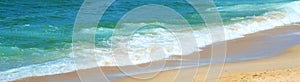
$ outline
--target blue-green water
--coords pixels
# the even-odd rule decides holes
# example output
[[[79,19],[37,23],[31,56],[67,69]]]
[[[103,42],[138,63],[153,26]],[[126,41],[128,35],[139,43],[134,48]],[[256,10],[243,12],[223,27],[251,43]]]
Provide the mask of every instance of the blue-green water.
[[[34,72],[30,74],[25,74],[21,75],[21,70],[26,70],[31,72],[33,71],[26,68],[37,68],[61,69],[55,73],[71,71],[74,68],[64,68],[71,64],[70,58],[72,38],[73,26],[78,11],[83,1],[81,0],[77,1],[73,0],[0,0],[0,81],[4,81],[34,75],[51,74],[51,70],[44,72]],[[96,37],[97,42],[96,46],[100,48],[107,48],[110,46],[109,41],[109,37],[113,34],[113,29],[122,16],[132,9],[143,5],[152,4],[160,4],[171,8],[180,13],[183,17],[187,19],[190,24],[195,25],[203,26],[204,22],[194,8],[183,0],[116,0],[108,9],[103,16],[98,26]],[[215,0],[215,3],[225,25],[231,25],[238,24],[242,26],[243,21],[251,20],[256,17],[262,16],[260,17],[268,16],[268,13],[277,11],[285,16],[292,14],[289,16],[299,16],[299,9],[298,11],[296,5],[297,0]],[[291,18],[288,23],[294,22]],[[205,4],[201,4],[197,6],[205,6]],[[282,18],[284,23],[286,24],[285,19]],[[150,19],[147,23],[152,23]],[[63,64],[61,65],[55,65],[57,64]],[[267,17],[263,19],[269,18]],[[32,74],[37,73],[39,74]]]

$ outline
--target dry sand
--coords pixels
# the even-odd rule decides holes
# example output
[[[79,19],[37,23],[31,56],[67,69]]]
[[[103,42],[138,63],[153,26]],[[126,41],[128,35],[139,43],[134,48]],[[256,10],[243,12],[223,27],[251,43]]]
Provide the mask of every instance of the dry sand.
[[[244,38],[228,41],[228,56],[234,56],[241,53],[255,54],[254,53],[247,50],[251,49],[258,52],[267,52],[261,55],[275,54],[270,52],[276,52],[276,56],[265,58],[259,59],[240,62],[230,63],[225,64],[223,72],[219,81],[224,82],[277,82],[296,82],[300,81],[300,48],[300,40],[296,40],[300,37],[291,37],[286,39],[293,39],[294,41],[284,39],[280,41],[274,40],[270,35],[284,35],[293,32],[300,32],[300,27],[296,25],[297,26],[286,26],[283,28],[278,28],[270,30],[260,32],[248,35]],[[200,66],[200,67],[195,67],[178,70],[172,70],[160,72],[159,74],[152,78],[148,79],[138,79],[130,77],[125,78],[116,80],[113,82],[168,82],[173,81],[176,77],[180,79],[176,81],[178,82],[187,81],[192,81],[191,79],[187,79],[195,76],[188,73],[192,71],[197,68],[198,71],[193,80],[193,81],[198,82],[202,82],[207,74],[208,66]],[[16,80],[16,82],[80,82],[76,72],[66,73],[53,75],[41,76],[35,76]],[[117,67],[101,67],[105,73],[118,73],[120,72]],[[209,57],[211,52],[209,45],[203,49],[205,51],[199,52],[202,54],[201,57]],[[80,70],[78,71],[85,72],[93,72],[97,73],[98,69],[93,67],[92,69]],[[197,59],[197,54],[193,54],[188,56],[184,56],[183,58],[192,59]],[[208,81],[214,81],[218,79],[215,77],[210,77],[205,80]],[[136,77],[152,75],[154,73],[143,74],[135,75]],[[184,71],[187,72],[180,77],[176,74],[180,71]],[[90,81],[97,82],[94,76],[90,76]],[[275,47],[286,46],[281,48],[277,48]],[[266,48],[259,49],[265,46]],[[278,46],[271,46],[276,44]],[[285,41],[287,43],[281,43]]]

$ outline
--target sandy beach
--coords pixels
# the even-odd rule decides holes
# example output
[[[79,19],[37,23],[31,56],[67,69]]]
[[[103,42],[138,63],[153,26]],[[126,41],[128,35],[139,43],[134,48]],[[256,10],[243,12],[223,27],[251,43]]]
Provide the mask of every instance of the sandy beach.
[[[228,63],[225,64],[221,77],[218,82],[295,82],[300,81],[300,63],[296,62],[300,62],[299,57],[300,59],[300,44],[298,44],[291,47],[282,50],[277,56],[266,58],[246,61],[242,62]],[[258,38],[257,35],[259,36],[271,34],[285,33],[290,32],[297,30],[299,31],[299,26],[288,26],[288,30],[287,28],[280,28],[280,27],[275,29],[264,31],[258,33],[247,35],[246,38],[241,39],[237,40],[233,40],[233,42],[243,41],[251,44],[244,44],[242,45],[238,43],[236,43],[240,45],[237,47],[233,48],[235,44],[232,44],[230,40],[228,43],[228,53],[236,53],[244,49],[242,48],[246,46],[252,47],[251,42],[247,42],[252,40],[253,41],[259,41],[263,38],[262,37]],[[142,82],[140,81],[147,82],[168,82],[172,81],[176,77],[176,73],[180,71],[191,71],[194,69],[190,68],[186,68],[188,69],[174,70],[161,72],[159,75],[153,78],[145,80],[142,80],[134,78],[127,78],[120,80],[114,81],[117,82]],[[205,79],[206,73],[209,67],[207,66],[198,67],[198,71],[199,71],[196,76],[193,80],[195,82],[204,82],[205,80],[208,82],[214,81],[218,78],[209,78]],[[189,79],[186,79],[181,77],[177,77],[184,81],[184,80],[189,81]],[[146,74],[142,74],[139,76],[148,75]],[[256,38],[251,38],[254,36]],[[264,51],[266,50],[262,50],[260,51]],[[281,38],[284,39],[286,38]],[[264,53],[267,54],[269,53]],[[185,75],[188,76],[190,75]]]
[[[238,39],[227,41],[227,62],[224,67],[221,77],[219,80],[221,82],[296,82],[300,80],[300,62],[299,57],[300,59],[300,36],[296,33],[300,32],[300,25],[288,25],[286,26],[278,27],[274,29],[268,30],[246,35],[246,37]],[[191,67],[178,70],[178,69],[163,71],[154,77],[149,79],[139,79],[126,76],[121,74],[120,70],[116,67],[100,67],[110,80],[114,82],[168,82],[173,81],[176,77],[183,81],[189,81],[188,77],[192,77],[195,75],[189,75],[188,73],[184,73],[188,75],[180,75],[186,77],[178,77],[177,73],[180,71],[192,71],[195,69],[199,69],[193,80],[194,82],[213,81],[217,80],[217,78],[213,77],[205,79],[209,66],[205,65],[207,66]],[[66,73],[53,75],[41,76],[36,76],[15,80],[15,82],[80,82],[76,72],[72,72],[70,73]],[[202,54],[200,58],[205,58],[210,56],[211,52],[211,46],[208,46],[202,49],[204,50],[198,53]],[[184,59],[197,60],[201,59],[197,58],[198,54],[192,54],[190,55],[181,57]],[[79,70],[81,72],[93,72],[97,74],[98,68],[91,68],[93,69]],[[158,72],[152,72],[150,73],[138,73],[134,76],[144,76],[151,75]],[[170,67],[175,66],[176,61],[167,61],[169,62],[165,65]],[[91,82],[96,82],[96,76],[90,76],[89,78]],[[241,58],[253,57],[254,56],[261,56],[261,58],[251,58],[240,61]],[[120,74],[117,78],[112,75],[117,75]],[[187,63],[193,64],[193,62],[184,62]],[[161,61],[156,61],[157,64]],[[130,69],[130,66],[127,67]]]
[[[296,46],[290,48],[285,51],[285,53],[279,55],[279,56],[268,58],[249,61],[246,62],[232,63],[225,64],[225,69],[224,67],[223,73],[219,81],[222,82],[296,82],[300,80],[299,75],[300,77],[300,64],[296,62],[299,62],[300,54],[300,50],[299,52],[300,45],[296,45]],[[175,78],[176,72],[180,71],[178,70],[170,70],[172,71],[168,71],[160,72],[162,73],[154,78],[146,80],[141,80],[130,78],[126,78],[115,82],[139,82],[141,81],[146,82],[158,82],[156,81],[165,82],[169,82],[173,80],[171,79],[166,79],[166,75],[169,78]],[[204,80],[205,73],[198,73],[196,77],[194,78],[194,82],[203,82]],[[208,65],[204,67],[198,67],[199,70],[204,70],[208,69]],[[213,79],[217,79],[215,78],[208,78],[210,79],[205,79],[209,82]],[[184,70],[191,70],[189,69],[181,69]],[[183,79],[185,78],[180,78]]]
[[[0,0],[0,82],[300,82],[300,0],[212,0],[208,1],[186,0],[74,0]]]

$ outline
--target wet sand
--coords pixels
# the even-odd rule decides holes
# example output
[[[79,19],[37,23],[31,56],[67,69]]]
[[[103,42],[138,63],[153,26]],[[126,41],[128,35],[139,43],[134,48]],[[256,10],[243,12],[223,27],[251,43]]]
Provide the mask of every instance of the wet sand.
[[[300,55],[300,45],[296,45],[296,46],[290,48],[284,51],[284,53],[283,53],[278,56],[273,57],[248,61],[244,62],[230,63],[225,64],[225,66],[223,72],[219,81],[222,82],[295,82],[300,81],[300,59],[299,61]],[[180,71],[184,71],[191,70],[189,67],[188,69],[174,70],[161,72],[159,75],[153,78],[145,80],[136,79],[132,78],[126,78],[121,80],[115,81],[118,82],[141,82],[139,81],[148,82],[168,82],[172,81],[176,77],[176,73]],[[204,81],[205,71],[200,71],[196,76],[194,79],[194,82],[202,82]],[[209,66],[204,66],[202,67],[198,67],[199,70],[207,70]],[[209,82],[217,78],[208,78],[207,81]],[[184,77],[177,77],[178,78],[189,81],[189,79],[185,79]],[[137,75],[140,76],[146,75],[148,74],[143,74],[141,75]]]
[[[226,82],[231,81],[236,81],[238,82],[242,80],[257,81],[267,81],[267,82],[275,80],[285,81],[288,80],[295,81],[299,80],[299,65],[300,51],[296,49],[300,49],[300,32],[300,26],[296,25],[288,25],[286,26],[278,27],[274,29],[259,32],[252,34],[247,35],[243,38],[227,41],[227,57],[223,72],[220,81]],[[121,72],[117,67],[100,67],[107,77],[111,80],[117,82],[135,82],[142,81],[155,82],[157,81],[162,82],[166,82],[173,81],[176,76],[180,76],[178,80],[187,81],[192,81],[193,73],[187,73],[192,72],[196,69],[199,70],[195,76],[194,81],[199,82],[204,81],[205,76],[208,70],[208,66],[196,66],[200,63],[201,64],[209,63],[210,56],[211,52],[211,46],[206,46],[208,47],[203,48],[201,52],[196,52],[193,54],[186,56],[177,57],[173,57],[166,61],[166,67],[162,70],[170,70],[161,72],[153,78],[147,79],[140,79],[129,77]],[[16,82],[81,82],[76,72],[66,73],[53,75],[41,76],[35,76],[16,80]],[[148,76],[161,71],[155,64],[159,65],[161,61],[157,61],[152,63],[153,67],[143,70],[139,70],[132,68],[135,66],[124,66],[124,69],[127,69],[130,73],[136,77]],[[92,69],[80,70],[78,72],[90,73],[90,76],[88,77],[89,81],[97,81],[97,76],[92,73],[98,73],[99,69],[97,68],[90,68]],[[216,77],[211,77],[206,80],[213,81],[217,79]],[[181,64],[178,64],[182,62],[183,69],[175,69]],[[176,75],[180,71],[188,72],[180,75]],[[146,67],[150,64],[138,65],[141,67]],[[181,58],[186,61],[179,61],[175,59]],[[279,79],[286,79],[287,80],[281,80]],[[201,57],[198,57],[200,53]],[[289,78],[295,78],[293,79],[287,79]]]

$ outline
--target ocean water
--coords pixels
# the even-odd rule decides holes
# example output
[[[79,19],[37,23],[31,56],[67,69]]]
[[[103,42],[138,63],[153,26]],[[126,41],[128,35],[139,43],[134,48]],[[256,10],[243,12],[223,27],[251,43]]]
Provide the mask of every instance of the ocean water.
[[[67,72],[75,70],[72,54],[72,35],[74,22],[79,9],[83,1],[81,0],[76,1],[72,0],[0,0],[0,81],[7,81],[30,76],[37,76]],[[295,23],[300,21],[300,1],[294,0],[214,0],[215,3],[223,21],[227,40],[232,39],[241,38],[246,34],[254,33],[263,30],[271,29],[278,26]],[[132,9],[143,5],[152,4],[160,4],[172,8],[181,14],[190,24],[194,26],[194,33],[196,34],[197,44],[198,47],[203,47],[212,43],[210,37],[210,35],[207,28],[205,28],[205,24],[201,17],[188,3],[183,0],[143,0],[117,0],[108,9],[103,16],[96,30],[96,47],[95,52],[99,60],[98,62],[99,66],[116,66],[111,54],[111,37],[114,31],[114,28],[122,16]],[[163,22],[158,22],[151,20],[141,23],[128,23],[127,26],[135,26],[147,24],[152,24],[158,26],[149,26],[136,32],[131,36],[121,36],[118,38],[131,37],[128,48],[130,50],[128,55],[134,65],[162,59],[174,55],[188,55],[186,54],[181,54],[179,44],[170,32],[159,26],[168,26],[170,25],[179,27],[182,25],[173,23],[171,22],[177,19],[170,19],[169,21]],[[167,55],[162,57],[160,56],[154,59],[149,56],[152,48],[151,45],[156,45],[163,46]],[[82,51],[82,59],[88,60],[93,57],[88,51]],[[205,6],[205,4],[200,4],[196,6]],[[186,33],[186,31],[182,30],[182,34]],[[208,7],[206,10],[211,11]]]

